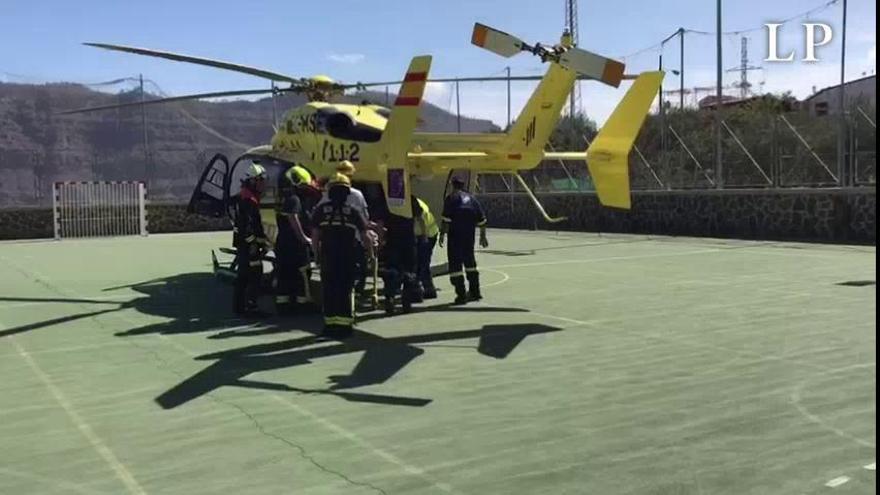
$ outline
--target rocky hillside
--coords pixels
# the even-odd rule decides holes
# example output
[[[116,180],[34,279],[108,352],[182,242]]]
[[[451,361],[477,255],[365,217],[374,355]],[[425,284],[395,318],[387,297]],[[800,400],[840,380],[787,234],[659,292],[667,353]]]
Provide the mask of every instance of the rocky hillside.
[[[149,145],[145,154],[141,108],[133,108],[67,116],[56,115],[61,110],[139,100],[139,92],[101,93],[76,84],[29,85],[0,83],[0,207],[45,204],[51,203],[51,183],[60,180],[138,180],[144,178],[147,167],[152,167],[155,180],[151,182],[150,195],[154,201],[178,201],[188,199],[198,175],[210,157],[218,151],[235,156],[243,147],[267,143],[272,135],[272,100],[268,98],[256,101],[200,102],[176,103],[146,107],[146,139]],[[422,107],[423,131],[456,131],[456,116],[426,102]],[[462,117],[462,130],[466,132],[496,132],[501,130],[489,121]],[[304,101],[300,96],[277,96],[275,103],[279,115]],[[385,93],[367,93],[344,98],[350,102],[366,99],[381,104],[385,101]],[[157,98],[148,94],[147,99]]]

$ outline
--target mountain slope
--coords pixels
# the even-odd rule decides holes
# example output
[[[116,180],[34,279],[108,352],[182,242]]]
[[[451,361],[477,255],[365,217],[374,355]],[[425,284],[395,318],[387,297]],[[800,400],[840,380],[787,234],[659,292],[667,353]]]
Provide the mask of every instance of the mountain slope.
[[[246,147],[267,143],[272,135],[272,98],[255,101],[185,102],[145,107],[143,117],[140,107],[66,116],[56,115],[60,110],[140,100],[137,91],[111,94],[94,91],[80,85],[66,83],[38,85],[0,83],[0,206],[42,204],[51,204],[51,182],[67,180],[139,180],[145,177],[148,163],[153,169],[155,180],[151,181],[150,195],[153,200],[176,201],[187,199],[207,160],[218,151],[234,157]],[[423,131],[456,131],[456,116],[426,102],[422,107]],[[463,132],[499,132],[499,128],[489,121],[462,117],[461,124]],[[303,103],[304,99],[297,95],[284,95],[275,98],[276,113],[280,116],[289,109]],[[385,93],[364,93],[345,97],[343,101],[354,102],[366,99],[381,104],[385,101]],[[146,119],[146,137],[144,132],[143,119]],[[147,94],[147,100],[159,97]],[[146,154],[144,146],[145,137],[148,144]]]

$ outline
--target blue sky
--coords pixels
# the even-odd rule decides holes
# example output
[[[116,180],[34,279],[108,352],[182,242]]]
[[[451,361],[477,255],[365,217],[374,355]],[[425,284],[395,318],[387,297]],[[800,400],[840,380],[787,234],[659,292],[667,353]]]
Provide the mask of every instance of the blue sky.
[[[564,1],[485,0],[457,1],[360,1],[346,0],[306,2],[288,0],[235,2],[227,0],[201,1],[36,1],[4,0],[0,24],[0,80],[23,82],[67,81],[94,82],[142,73],[170,94],[262,87],[268,83],[254,77],[178,63],[104,51],[79,45],[84,41],[130,44],[233,61],[299,76],[326,74],[345,82],[394,79],[403,74],[411,55],[434,54],[433,75],[446,77],[500,75],[509,64],[514,74],[540,74],[540,61],[524,54],[507,60],[469,45],[473,22],[482,22],[532,41],[556,41],[564,24]],[[679,27],[714,32],[715,2],[708,0],[579,0],[580,47],[616,58],[655,44]],[[763,82],[764,91],[790,90],[805,97],[813,86],[825,87],[838,78],[840,3],[812,16],[812,21],[830,23],[836,32],[832,42],[818,51],[821,62],[785,64],[761,62],[767,48],[764,31],[750,32],[751,63],[765,67],[749,74],[754,83]],[[848,78],[874,71],[876,64],[876,3],[872,0],[849,0]],[[750,29],[820,6],[824,0],[724,0],[724,31]],[[477,83],[461,85],[462,113],[506,122],[505,84]],[[685,87],[714,85],[714,37],[694,34],[686,37]],[[622,93],[591,83],[582,84],[583,109],[601,123]],[[630,71],[655,68],[660,49],[653,49],[625,59]],[[429,100],[445,108],[456,109],[451,85],[429,86]],[[804,42],[799,20],[783,28],[781,47],[786,52]],[[724,36],[724,68],[739,65],[739,35]],[[518,83],[513,90],[514,116],[532,88],[529,83]],[[675,42],[664,49],[665,66],[677,69],[680,62]],[[678,77],[668,73],[666,85],[678,87]],[[726,82],[734,82],[739,74],[725,73]]]

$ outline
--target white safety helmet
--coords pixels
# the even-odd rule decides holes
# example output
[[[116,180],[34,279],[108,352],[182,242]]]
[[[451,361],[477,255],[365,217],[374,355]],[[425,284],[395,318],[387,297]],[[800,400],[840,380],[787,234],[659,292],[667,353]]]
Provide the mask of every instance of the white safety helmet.
[[[245,180],[256,179],[266,179],[267,175],[266,169],[261,165],[257,163],[252,163],[248,168],[245,173]]]

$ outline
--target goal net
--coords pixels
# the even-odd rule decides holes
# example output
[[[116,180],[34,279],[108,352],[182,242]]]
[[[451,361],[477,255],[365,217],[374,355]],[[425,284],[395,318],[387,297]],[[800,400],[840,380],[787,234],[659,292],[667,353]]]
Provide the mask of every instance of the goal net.
[[[146,197],[146,190],[144,182],[128,181],[124,182],[99,181],[95,182],[55,182],[53,188],[54,239],[138,235],[147,236],[146,213],[145,207]]]

